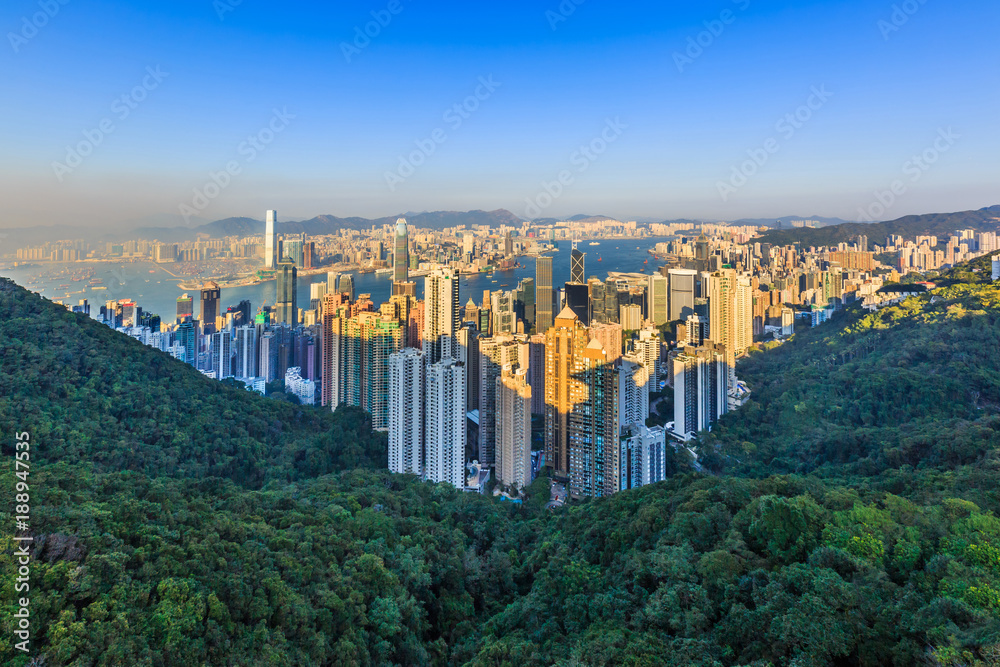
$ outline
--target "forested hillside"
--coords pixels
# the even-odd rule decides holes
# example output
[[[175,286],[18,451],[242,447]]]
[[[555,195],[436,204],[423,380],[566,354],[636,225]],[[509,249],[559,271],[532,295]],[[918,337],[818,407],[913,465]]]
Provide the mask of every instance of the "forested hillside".
[[[997,496],[996,359],[998,292],[990,286],[955,285],[875,315],[851,314],[751,360],[740,371],[756,392],[751,403],[717,430],[706,457],[723,475],[678,474],[668,482],[548,513],[546,480],[537,481],[527,504],[515,505],[384,472],[384,441],[355,410],[335,413],[263,399],[206,379],[182,364],[3,281],[0,285],[0,497],[13,498],[14,430],[32,432],[32,533],[36,536],[31,595],[34,654],[48,665],[670,665],[995,665],[1000,659],[1000,502]],[[0,539],[0,662],[21,667],[30,661],[12,648],[14,544],[7,528]],[[868,403],[868,392],[895,404],[892,411]],[[825,430],[847,439],[843,455]],[[0,522],[12,527],[9,503],[3,503]],[[850,440],[853,418],[867,439]],[[885,385],[861,376],[891,372]],[[928,435],[911,443],[910,431]]]

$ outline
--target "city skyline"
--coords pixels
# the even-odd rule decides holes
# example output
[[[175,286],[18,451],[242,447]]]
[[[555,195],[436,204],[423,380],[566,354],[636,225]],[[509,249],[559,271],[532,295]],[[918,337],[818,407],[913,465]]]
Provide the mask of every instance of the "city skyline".
[[[817,1],[806,6],[739,0],[698,7],[646,2],[626,13],[598,4],[507,5],[503,11],[478,6],[458,12],[412,7],[401,1],[364,8],[307,8],[310,20],[243,3],[184,3],[136,12],[107,4],[63,5],[39,27],[34,25],[38,4],[19,1],[0,9],[9,47],[0,54],[12,100],[0,167],[7,206],[3,227],[70,225],[98,228],[143,220],[216,220],[276,207],[289,220],[324,214],[371,217],[423,210],[507,209],[526,218],[598,213],[637,219],[775,217],[793,212],[855,220],[885,191],[893,195],[885,220],[917,212],[974,209],[995,204],[998,73],[977,66],[991,58],[988,33],[1000,11],[993,3],[905,3]],[[109,31],[121,36],[112,48],[101,36]]]

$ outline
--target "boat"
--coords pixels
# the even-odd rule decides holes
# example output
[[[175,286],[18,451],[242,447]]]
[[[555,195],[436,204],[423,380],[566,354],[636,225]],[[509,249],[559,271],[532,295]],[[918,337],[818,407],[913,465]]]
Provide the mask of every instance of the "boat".
[[[150,270],[147,272],[151,274],[155,273],[155,270]]]
[[[592,246],[598,246],[601,244],[598,242],[590,242],[589,245]]]
[[[598,257],[597,260],[598,262],[602,262],[603,261],[601,257]]]

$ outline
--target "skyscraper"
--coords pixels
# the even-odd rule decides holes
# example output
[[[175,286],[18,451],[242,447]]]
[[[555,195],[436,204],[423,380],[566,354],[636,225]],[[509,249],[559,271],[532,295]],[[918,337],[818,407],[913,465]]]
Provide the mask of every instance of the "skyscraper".
[[[267,210],[266,215],[265,240],[265,269],[276,269],[278,260],[277,253],[277,239],[276,235],[277,215],[277,210]]]
[[[517,291],[520,307],[525,324],[525,333],[530,332],[534,325],[536,320],[536,292],[534,279],[530,278],[525,278],[520,283]]]
[[[649,377],[649,392],[657,391],[660,375],[660,362],[662,347],[662,340],[658,331],[654,329],[642,329],[639,333],[639,340],[634,342],[634,355],[640,359],[645,367]]]
[[[536,331],[543,335],[553,326],[554,306],[553,277],[553,261],[552,256],[536,257]]]
[[[655,274],[648,277],[647,294],[648,318],[652,321],[655,326],[659,327],[665,324],[669,321],[669,285],[668,278],[659,274]]]
[[[350,301],[355,301],[355,289],[352,275],[348,274],[339,275],[338,288],[338,293],[347,294]]]
[[[728,354],[724,347],[710,342],[700,347],[685,347],[672,354],[674,385],[674,434],[686,440],[708,428],[728,411],[729,373],[727,358]]]
[[[424,437],[424,359],[419,350],[408,348],[391,355],[389,363],[389,443],[388,466],[393,473],[423,475]]]
[[[509,366],[513,369],[528,368],[529,348],[526,337],[504,334],[492,337],[479,339],[479,384],[477,388],[479,395],[478,407],[480,412],[479,443],[479,461],[485,465],[493,465],[495,461],[496,434],[494,418],[496,411],[496,383],[504,367]]]
[[[216,331],[216,320],[219,315],[219,303],[221,291],[218,284],[214,282],[208,282],[203,287],[201,291],[201,306],[200,317],[205,335],[210,335]]]
[[[278,266],[277,274],[276,297],[277,322],[286,324],[292,328],[298,325],[297,291],[297,270],[293,262],[283,261]]]
[[[712,342],[725,348],[727,364],[729,368],[729,385],[735,385],[735,359],[745,354],[753,342],[753,319],[752,286],[749,278],[739,274],[733,269],[725,267],[720,271],[711,275],[709,283],[709,302],[710,314],[708,323],[710,338]]]
[[[227,331],[214,332],[211,336],[211,347],[212,369],[215,374],[216,379],[221,380],[232,376],[232,345],[233,341],[231,333]]]
[[[624,430],[632,425],[644,426],[649,416],[649,374],[642,358],[634,356],[624,356],[618,369],[619,377],[619,409],[618,414],[620,429]]]
[[[393,278],[394,284],[404,283],[408,281],[409,254],[408,235],[407,223],[405,219],[401,218],[397,220],[395,233],[394,250],[394,254],[393,258],[394,264]]]
[[[551,467],[556,478],[568,480],[570,465],[570,415],[575,405],[583,403],[588,399],[587,388],[579,378],[586,369],[586,363],[583,353],[589,342],[587,330],[573,311],[566,307],[555,319],[554,325],[546,332],[545,353],[545,439],[546,465]]]
[[[527,381],[527,369],[522,368],[515,370],[508,364],[502,370],[501,376],[496,379],[496,408],[495,412],[496,446],[496,473],[499,483],[521,489],[531,484],[531,410],[532,390]]]
[[[565,307],[569,308],[574,311],[579,319],[585,326],[589,325],[590,305],[589,288],[586,283],[579,283],[571,282],[565,284]]]
[[[426,368],[425,479],[435,483],[446,482],[460,489],[465,487],[465,455],[467,436],[465,409],[465,367],[458,361],[447,358]]]
[[[257,349],[257,331],[255,326],[245,325],[236,329],[236,335],[235,354],[236,358],[235,375],[239,378],[250,378],[257,377],[258,356]]]
[[[599,341],[591,341],[579,356],[575,381],[579,388],[579,395],[570,408],[569,421],[569,492],[573,498],[593,497],[597,498],[609,496],[617,491],[619,458],[618,389],[617,369],[609,361]]]
[[[686,320],[688,316],[694,314],[695,292],[697,277],[697,271],[686,269],[671,269],[668,271],[669,293],[670,321],[679,321]]]
[[[343,323],[341,342],[332,341],[331,346],[336,345],[341,352],[341,402],[360,407],[371,414],[373,429],[383,430],[388,428],[389,384],[389,365],[391,355],[402,349],[404,331],[399,320],[372,312],[363,312],[354,317],[348,318]]]
[[[176,300],[176,323],[182,323],[183,321],[193,319],[193,299],[189,294],[184,293]]]
[[[509,291],[499,291],[491,293],[491,306],[492,322],[491,331],[493,335],[508,334],[516,333],[516,322],[514,293]]]
[[[585,283],[585,254],[577,249],[574,244],[571,254],[571,275],[569,283]]]
[[[459,280],[448,270],[438,270],[425,278],[425,316],[423,349],[429,364],[435,364],[444,359],[456,359],[458,355],[456,334],[460,324],[459,295]]]

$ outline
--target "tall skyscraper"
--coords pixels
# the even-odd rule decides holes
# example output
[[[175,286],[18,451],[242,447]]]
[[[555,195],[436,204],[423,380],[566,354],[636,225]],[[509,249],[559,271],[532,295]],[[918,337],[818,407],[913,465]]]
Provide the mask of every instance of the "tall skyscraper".
[[[553,326],[554,306],[553,277],[553,261],[552,256],[536,257],[536,332],[544,335]]]
[[[277,210],[269,210],[266,212],[265,235],[265,268],[274,270],[277,266],[278,261],[277,252],[278,254],[276,229],[277,221]]]
[[[616,492],[618,487],[619,444],[618,401],[618,380],[616,367],[608,359],[599,341],[591,341],[583,351],[577,364],[578,370],[574,379],[579,387],[579,395],[570,408],[569,421],[569,493],[573,498],[593,497],[606,497]]]
[[[545,400],[546,338],[545,334],[534,334],[529,339],[529,351],[528,380],[532,389],[532,399],[531,412],[534,414],[545,415]]]
[[[216,379],[221,380],[232,376],[232,346],[233,340],[230,331],[221,331],[211,334],[211,346],[212,366]]]
[[[659,327],[665,325],[669,320],[669,285],[668,278],[659,274],[655,274],[648,277],[647,294],[648,319],[652,321],[655,326]]]
[[[585,283],[585,254],[577,249],[574,244],[571,254],[571,275],[569,283]]]
[[[284,323],[291,327],[297,326],[298,322],[297,291],[297,270],[293,262],[283,260],[277,267],[276,301],[277,319],[278,323]]]
[[[516,322],[514,293],[510,291],[498,291],[491,294],[491,308],[492,320],[491,333],[495,335],[516,333]]]
[[[728,411],[729,371],[727,359],[728,355],[724,347],[709,342],[700,347],[685,347],[671,355],[674,381],[674,434],[686,440],[709,427]]]
[[[453,359],[448,358],[426,367],[425,479],[435,483],[446,482],[460,489],[465,487],[465,455],[467,440],[467,432],[465,412],[465,366]]]
[[[724,347],[727,357],[726,362],[729,368],[729,385],[735,384],[735,359],[745,354],[753,342],[753,319],[752,286],[749,278],[741,275],[731,268],[725,268],[711,275],[709,282],[709,305],[710,309],[709,326],[710,340],[717,345]]]
[[[424,450],[424,360],[421,351],[409,348],[391,355],[389,363],[389,445],[388,466],[393,473],[422,475]]]
[[[634,355],[642,360],[649,376],[649,392],[657,391],[660,377],[660,361],[662,349],[662,340],[658,331],[654,329],[642,329],[639,333],[639,339],[634,342]]]
[[[588,332],[574,312],[567,307],[555,319],[554,325],[546,332],[545,353],[545,440],[546,464],[552,468],[555,478],[568,481],[570,468],[570,416],[574,406],[586,402],[589,396],[587,388],[580,378],[586,370],[586,361],[583,353],[589,343]]]
[[[338,286],[338,293],[347,294],[349,300],[353,302],[355,299],[355,289],[352,275],[348,274],[339,275]]]
[[[235,375],[239,378],[250,378],[257,377],[258,356],[257,349],[257,331],[255,326],[245,325],[236,329],[235,354],[236,358]]]
[[[528,368],[529,347],[525,336],[502,335],[479,339],[479,384],[477,388],[479,395],[478,407],[480,412],[479,439],[478,455],[480,463],[492,466],[495,462],[496,431],[493,418],[496,412],[496,383],[504,367],[509,366],[513,369]]]
[[[183,321],[193,319],[193,299],[189,294],[184,293],[176,300],[176,319],[177,323],[182,323]]]
[[[624,430],[631,426],[644,426],[649,416],[649,374],[643,359],[635,356],[624,356],[618,369],[619,377],[619,408],[618,415],[620,429]]]
[[[592,325],[589,330],[589,335],[591,340],[598,340],[607,354],[609,362],[614,363],[622,356],[623,342],[623,330],[620,324],[611,323],[609,324],[600,324]]]
[[[189,317],[186,317],[177,327],[175,333],[175,341],[184,347],[185,354],[184,361],[190,365],[195,366],[198,358],[198,337],[197,322]]]
[[[694,313],[696,283],[698,275],[696,271],[688,269],[670,269],[668,273],[669,289],[670,321],[682,321]]]
[[[496,379],[496,409],[495,413],[496,445],[496,475],[501,484],[521,489],[531,484],[531,408],[532,392],[531,387],[527,382],[527,369],[522,368],[515,370],[508,364],[502,370],[501,376]]]
[[[460,324],[459,295],[459,280],[448,270],[438,270],[425,278],[425,317],[423,350],[429,364],[435,364],[444,359],[456,359],[458,355],[456,334]]]
[[[663,427],[649,428],[642,426],[630,429],[628,436],[621,439],[621,446],[619,472],[620,479],[619,490],[632,489],[666,480],[666,460],[667,454],[666,433]]]
[[[393,278],[394,284],[404,283],[408,281],[409,254],[408,233],[407,224],[405,219],[401,218],[397,220],[394,243],[394,254],[393,259],[394,265]]]
[[[214,282],[208,282],[201,288],[201,305],[200,318],[203,325],[203,330],[205,335],[210,335],[216,331],[216,321],[219,315],[219,304],[221,292],[218,284]]]
[[[348,318],[343,323],[341,342],[331,340],[331,346],[336,345],[341,351],[341,402],[360,407],[371,414],[373,429],[380,430],[388,429],[388,392],[390,356],[403,348],[403,328],[398,320],[372,312],[363,312],[354,317]]]
[[[474,324],[465,321],[462,327],[457,333],[458,345],[458,360],[464,363],[466,368],[467,390],[466,388],[467,403],[466,407],[467,411],[478,409],[479,397],[479,342],[480,338],[478,330]]]
[[[590,305],[589,288],[586,283],[576,283],[572,282],[565,284],[565,307],[569,308],[574,311],[579,319],[585,326],[589,325]]]
[[[513,241],[512,234],[510,231],[506,231],[504,239],[504,253],[507,258],[513,255]]]

